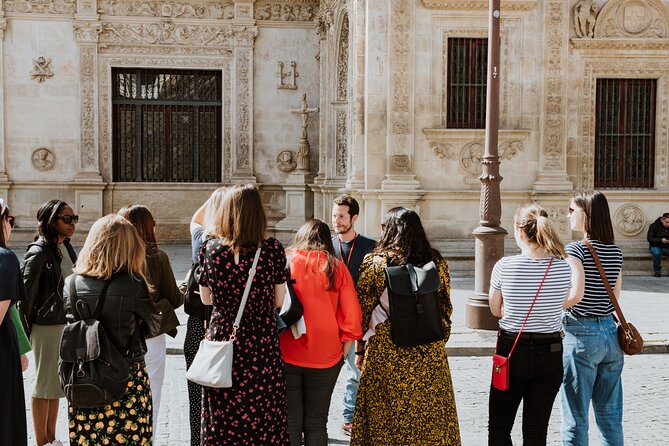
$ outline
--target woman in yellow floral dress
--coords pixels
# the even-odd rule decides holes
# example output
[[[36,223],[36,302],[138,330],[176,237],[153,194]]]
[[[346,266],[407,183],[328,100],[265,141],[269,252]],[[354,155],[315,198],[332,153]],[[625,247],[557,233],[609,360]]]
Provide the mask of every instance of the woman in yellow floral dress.
[[[373,334],[367,342],[364,355],[357,358],[358,366],[363,365],[356,405],[350,446],[461,445],[454,394],[445,346],[450,333],[452,308],[450,297],[450,280],[447,261],[435,250],[430,247],[419,217],[414,211],[403,208],[393,208],[386,215],[382,226],[383,234],[375,250],[366,256],[363,262],[357,289],[363,315],[363,329],[373,328]],[[441,284],[439,291],[441,316],[446,335],[444,340],[413,347],[397,347],[391,340],[390,321],[379,317],[383,312],[378,306],[386,288],[384,266],[410,263],[421,266],[433,260],[437,266]]]

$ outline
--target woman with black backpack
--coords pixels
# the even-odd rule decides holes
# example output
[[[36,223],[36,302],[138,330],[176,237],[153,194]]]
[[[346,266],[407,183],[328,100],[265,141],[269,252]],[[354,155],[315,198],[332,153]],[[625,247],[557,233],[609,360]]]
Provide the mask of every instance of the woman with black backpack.
[[[32,414],[37,445],[63,446],[61,442],[55,438],[59,401],[64,395],[60,387],[57,371],[59,344],[63,328],[66,322],[63,304],[63,278],[70,274],[72,266],[77,259],[76,254],[70,243],[70,239],[74,233],[78,217],[67,203],[61,200],[54,199],[42,204],[37,213],[38,227],[34,242],[30,244],[24,257],[23,276],[27,296],[18,306],[26,331],[29,335],[34,356],[36,369],[35,385],[32,396]]]
[[[152,299],[143,272],[145,268],[145,245],[134,226],[127,219],[115,214],[110,214],[96,221],[90,230],[72,275],[65,280],[64,295],[68,319],[72,322],[85,318],[82,313],[93,314],[100,298],[104,293],[104,299],[98,320],[111,344],[121,353],[130,368],[125,393],[120,399],[98,407],[76,407],[74,401],[69,401],[68,415],[71,444],[117,445],[122,444],[152,444],[152,403],[150,385],[144,361],[146,337],[154,337],[160,332],[161,316]],[[65,351],[64,344],[61,348],[61,357],[68,358],[74,356],[77,352]],[[76,295],[74,309],[70,300],[73,288]]]
[[[356,365],[362,368],[351,437],[351,446],[373,445],[460,445],[460,438],[454,393],[445,345],[450,334],[452,306],[450,299],[450,276],[446,259],[430,246],[418,214],[410,209],[396,207],[387,212],[382,225],[383,233],[375,249],[365,257],[361,266],[357,290],[363,317],[363,330],[368,332],[362,339],[368,339],[365,350],[357,349]],[[438,319],[441,339],[412,346],[398,346],[392,332],[392,313],[388,316],[392,299],[388,299],[386,267],[410,265],[418,269],[422,267],[436,267],[438,285],[437,296],[439,314],[430,314]]]

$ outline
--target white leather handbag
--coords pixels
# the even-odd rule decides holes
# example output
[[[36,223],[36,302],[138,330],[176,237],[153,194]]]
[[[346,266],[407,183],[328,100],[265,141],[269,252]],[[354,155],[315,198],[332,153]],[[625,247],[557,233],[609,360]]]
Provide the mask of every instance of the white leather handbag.
[[[233,345],[251,287],[253,278],[256,272],[256,268],[261,248],[260,246],[256,251],[253,263],[251,267],[237,315],[233,325],[233,330],[227,341],[210,341],[205,338],[201,342],[199,348],[191,365],[186,374],[187,379],[193,382],[203,386],[215,388],[231,388],[232,383]]]

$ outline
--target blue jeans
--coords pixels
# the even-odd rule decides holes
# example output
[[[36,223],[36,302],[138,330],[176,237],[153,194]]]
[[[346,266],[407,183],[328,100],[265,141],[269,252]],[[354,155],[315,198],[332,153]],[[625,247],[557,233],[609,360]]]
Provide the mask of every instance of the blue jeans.
[[[654,272],[661,272],[661,262],[662,256],[669,256],[669,247],[658,247],[654,246],[649,248],[651,254],[653,258],[653,268]]]
[[[602,446],[620,446],[624,444],[622,422],[623,394],[621,376],[624,363],[623,353],[619,345],[617,335],[617,327],[611,315],[600,317],[579,317],[566,313],[563,319],[565,335],[563,342],[563,383],[561,388],[562,398],[562,437],[564,446],[588,446],[588,418],[591,400]]]
[[[347,377],[344,399],[343,422],[346,423],[352,423],[354,415],[356,400],[360,377],[360,370],[356,367],[355,362],[356,357],[355,352],[355,343],[353,343],[348,355],[345,366]]]

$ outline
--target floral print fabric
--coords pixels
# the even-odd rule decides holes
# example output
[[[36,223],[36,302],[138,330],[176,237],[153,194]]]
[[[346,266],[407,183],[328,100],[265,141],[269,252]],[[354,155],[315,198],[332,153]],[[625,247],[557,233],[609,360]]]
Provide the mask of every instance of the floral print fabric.
[[[70,444],[86,446],[101,445],[119,445],[136,446],[152,444],[152,400],[149,381],[144,364],[133,363],[130,370],[131,374],[125,396],[120,400],[104,407],[88,409],[76,408],[70,405],[68,411]]]
[[[274,303],[274,286],[285,282],[288,276],[285,252],[280,242],[271,238],[263,241],[255,275],[234,345],[234,357],[232,374],[233,388],[213,388],[203,387],[203,418],[201,438],[203,445],[288,445],[285,369],[281,356]],[[202,270],[199,284],[210,288],[213,307],[211,325],[206,338],[218,341],[227,340],[231,332],[255,253],[251,252],[240,256],[238,264],[234,260],[233,252],[216,238],[208,242],[199,259]]]

